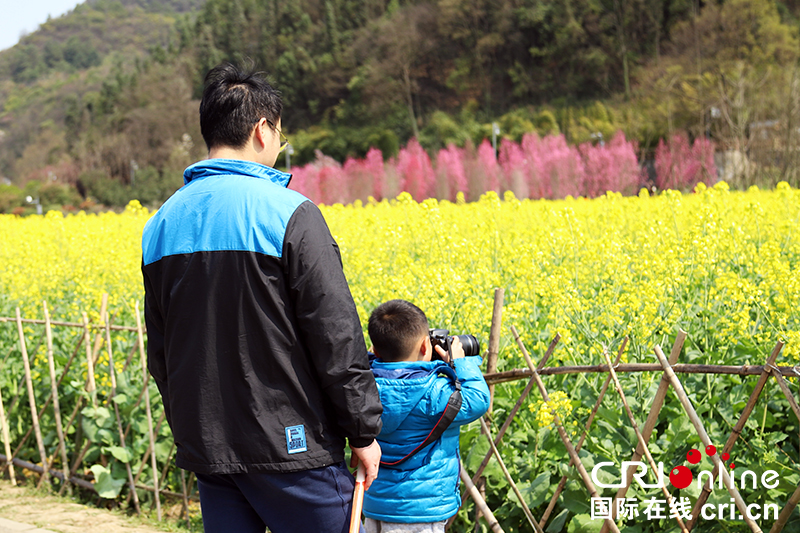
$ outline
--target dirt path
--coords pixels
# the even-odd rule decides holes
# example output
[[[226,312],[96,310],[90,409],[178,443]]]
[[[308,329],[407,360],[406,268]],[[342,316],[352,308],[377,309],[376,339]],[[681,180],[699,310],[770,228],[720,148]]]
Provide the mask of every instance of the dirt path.
[[[15,487],[3,479],[0,483],[0,517],[15,521],[33,525],[60,533],[154,533],[168,531],[179,531],[174,519],[160,529],[155,523],[151,524],[145,519],[124,516],[120,513],[83,505],[70,501],[69,499],[37,492],[30,489]]]

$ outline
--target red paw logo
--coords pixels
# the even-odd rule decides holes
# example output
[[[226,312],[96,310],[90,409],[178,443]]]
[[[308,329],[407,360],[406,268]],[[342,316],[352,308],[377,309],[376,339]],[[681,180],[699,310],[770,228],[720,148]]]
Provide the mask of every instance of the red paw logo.
[[[690,469],[680,464],[672,469],[669,476],[670,482],[675,488],[682,489],[687,487],[693,482],[693,475]],[[697,465],[701,460],[703,456],[702,452],[696,449],[692,449],[687,452],[686,457],[687,461],[693,465]],[[716,455],[717,451],[716,446],[710,445],[705,448],[706,453],[709,457]],[[728,453],[723,453],[720,457],[722,461],[727,461],[731,458]],[[735,464],[731,463],[730,466],[731,470],[735,468]]]

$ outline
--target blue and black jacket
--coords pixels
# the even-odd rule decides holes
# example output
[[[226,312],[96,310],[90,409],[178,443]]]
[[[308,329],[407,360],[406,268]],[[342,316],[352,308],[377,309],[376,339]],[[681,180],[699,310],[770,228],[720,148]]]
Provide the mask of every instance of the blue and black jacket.
[[[345,438],[354,446],[367,446],[380,431],[381,406],[357,312],[343,272],[339,251],[318,208],[302,195],[285,187],[291,176],[260,164],[238,160],[212,159],[190,166],[184,173],[185,185],[172,196],[145,225],[142,245],[149,370],[158,385],[177,446],[176,465],[200,473],[287,472],[326,466],[344,460]]]

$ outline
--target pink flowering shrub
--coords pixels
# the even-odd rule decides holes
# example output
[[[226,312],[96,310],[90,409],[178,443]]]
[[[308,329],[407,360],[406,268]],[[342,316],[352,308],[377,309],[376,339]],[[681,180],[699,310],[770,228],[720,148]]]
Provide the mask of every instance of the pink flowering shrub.
[[[524,135],[520,144],[504,138],[501,142],[497,159],[490,143],[486,140],[476,149],[470,146],[462,149],[452,145],[438,151],[434,163],[415,138],[397,156],[384,164],[381,151],[371,148],[364,159],[349,158],[341,165],[319,152],[315,161],[303,167],[293,169],[292,187],[318,203],[348,203],[358,199],[365,200],[371,196],[377,199],[393,198],[402,191],[408,191],[417,202],[432,197],[454,201],[460,191],[467,199],[474,200],[490,189],[500,194],[510,190],[519,198],[597,197],[611,191],[634,195],[642,184],[642,172],[637,159],[638,143],[626,139],[622,132],[618,132],[607,144],[585,143],[579,146],[570,146],[563,135],[539,137],[534,132]],[[705,138],[697,139],[691,147],[685,134],[677,134],[667,143],[661,140],[656,151],[657,187],[662,188],[692,189],[700,180],[712,185],[716,176],[713,144]]]
[[[351,201],[358,199],[365,201],[371,196],[379,200],[384,197],[384,188],[385,174],[384,163],[381,151],[376,148],[371,148],[364,159],[347,158],[342,168],[346,183],[348,195]]]
[[[583,195],[589,197],[599,197],[608,191],[621,192],[625,194],[635,194],[640,185],[640,178],[641,174],[636,153],[638,147],[636,141],[628,141],[620,130],[607,145],[585,143],[579,146],[579,151],[585,163],[585,173]]]
[[[435,190],[435,175],[430,158],[416,139],[412,138],[406,147],[401,149],[396,159],[392,161],[397,171],[399,178],[400,190],[409,192],[415,200],[419,202],[432,196]]]
[[[710,185],[716,181],[716,167],[714,161],[714,144],[706,138],[697,138],[691,147],[686,133],[678,132],[667,142],[660,140],[655,153],[656,185],[661,190],[669,189],[690,190],[700,181]]]
[[[501,171],[500,173],[501,177],[500,187],[503,191],[508,190],[512,191],[517,198],[527,198],[529,195],[529,188],[528,184],[530,180],[529,176],[531,169],[531,163],[526,157],[521,145],[505,139],[503,139],[500,145],[498,158]]]
[[[501,170],[491,144],[488,140],[484,140],[479,146],[477,151],[476,164],[475,168],[478,174],[482,179],[484,185],[482,188],[481,193],[491,190],[499,193],[500,175]]]
[[[523,149],[532,162],[533,172],[529,185],[532,197],[539,198],[562,198],[569,195],[576,197],[581,195],[584,188],[585,174],[585,166],[577,147],[567,145],[564,135],[548,136],[540,139],[532,135],[526,135],[522,141]]]
[[[466,196],[469,191],[466,171],[465,168],[465,150],[457,147],[451,144],[445,148],[440,150],[436,158],[436,197],[443,199],[447,199],[454,202],[458,192],[463,192]]]

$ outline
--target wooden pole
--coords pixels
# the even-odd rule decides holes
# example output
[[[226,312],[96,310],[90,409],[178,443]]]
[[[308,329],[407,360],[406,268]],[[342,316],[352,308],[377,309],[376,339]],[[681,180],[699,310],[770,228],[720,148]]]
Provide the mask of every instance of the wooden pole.
[[[562,441],[567,449],[569,455],[578,471],[581,478],[588,490],[591,498],[596,499],[599,495],[589,475],[581,461],[563,426],[557,413],[553,412],[553,420]],[[516,329],[512,324],[511,329],[515,339],[534,378],[544,401],[550,403],[550,398],[546,388],[537,370],[534,366],[526,349],[520,338]],[[619,533],[619,530],[615,522],[609,518],[605,518],[605,522],[614,533]]]
[[[182,469],[180,469],[181,486],[183,498],[183,506],[182,513],[184,516],[188,527],[190,526],[189,513],[189,503],[185,471]]]
[[[576,447],[576,451],[580,451],[585,440],[592,425],[597,412],[603,400],[605,394],[611,382],[611,376],[608,375],[602,387],[599,395],[587,421],[583,432]],[[568,475],[563,475],[538,525],[543,529],[555,506],[560,495],[566,486]],[[620,347],[614,365],[618,364],[620,359],[628,343],[628,337],[625,337]],[[570,466],[572,465],[572,461],[570,461]]]
[[[794,397],[786,382],[777,367],[770,367],[773,376],[787,399],[788,402],[800,422],[800,407]]]
[[[500,443],[511,423],[535,384],[535,380],[531,378],[501,427],[494,441],[496,447]],[[547,362],[554,351],[560,339],[560,335],[556,334],[539,364],[539,368],[544,368]],[[491,449],[489,450],[480,465],[472,479],[474,485],[477,483],[488,463],[492,455]]]
[[[490,528],[494,533],[505,533],[489,507],[481,496],[477,488],[463,466],[463,464],[459,470],[459,474],[462,481],[464,483],[468,493],[475,503],[480,512],[487,521]]]
[[[680,381],[672,370],[671,366],[661,350],[660,346],[655,346],[655,352],[657,357],[669,379],[675,393],[695,428],[704,446],[708,447],[713,444],[707,434],[701,421],[684,390]],[[742,515],[743,519],[753,532],[762,533],[760,528],[748,515],[745,503],[735,486],[731,481],[730,477],[721,461],[718,454],[710,455],[710,457],[720,473],[724,484],[733,498],[739,511]]]
[[[84,327],[84,338],[87,360],[87,392],[89,393],[93,407],[97,408],[96,388],[94,372],[94,365],[92,349],[90,341],[90,334],[88,317],[85,311],[82,315]]]
[[[507,430],[510,426],[519,410],[535,384],[534,380],[530,379],[517,401],[509,413],[494,440],[495,446],[499,445]],[[482,461],[472,479],[473,484],[479,483],[483,472],[492,456],[492,451],[489,450]],[[539,364],[540,369],[544,367],[555,349],[560,339],[560,335],[556,334]],[[462,494],[461,503],[462,506],[470,494],[466,491]],[[447,522],[447,529],[455,521],[456,517],[454,514]]]
[[[765,369],[765,365],[745,365],[739,366],[719,365],[675,364],[672,369],[674,373],[729,375],[750,376],[760,375]],[[540,376],[585,373],[608,373],[608,365],[601,365],[569,366],[549,367],[538,372]],[[515,369],[507,371],[483,375],[488,385],[531,378],[532,372],[528,369]],[[641,372],[662,372],[663,370],[660,365],[647,363],[627,363],[617,365],[616,373]],[[793,366],[776,366],[777,372],[785,377],[798,377]]]
[[[15,475],[10,447],[10,436],[4,408],[3,405],[2,395],[0,393],[0,424],[2,424],[2,434],[4,442],[4,451],[7,458],[6,466],[7,466],[12,486],[16,486],[16,482]]]
[[[645,442],[648,442],[657,423],[659,414],[667,394],[669,387],[669,380],[663,375],[653,400],[649,413],[642,431]],[[678,360],[688,334],[684,331],[679,329],[669,357],[669,362],[674,365]],[[628,490],[633,480],[634,470],[629,468],[626,473],[626,482],[624,486],[619,489],[616,495],[617,499],[625,498]],[[644,456],[644,450],[638,442],[637,446],[633,454],[631,461],[638,461]],[[617,514],[616,506],[612,506],[612,517],[616,518]],[[607,529],[604,523],[600,533],[606,533]],[[691,525],[687,523],[687,528],[691,531]]]
[[[152,449],[149,444],[143,456],[138,470],[134,478],[134,482],[138,484],[142,473],[150,456],[152,452]],[[155,434],[158,434],[163,421],[165,418],[165,414],[163,410],[161,415],[155,426]],[[162,473],[162,481],[159,486],[163,486],[163,470]],[[165,470],[169,465],[165,464]],[[130,493],[127,498],[130,499]],[[175,444],[173,441],[173,447]],[[169,460],[166,461],[169,463]]]
[[[533,517],[533,515],[523,497],[506,466],[499,452],[494,443],[490,429],[482,416],[480,421],[483,432],[486,436],[491,449],[497,460],[507,480],[519,501],[525,515],[529,523],[536,533],[543,533],[542,529]]]
[[[51,321],[51,326],[60,326],[81,328],[85,327],[83,323],[79,323],[58,321]],[[136,328],[131,326],[122,326],[112,325],[110,329],[115,330],[136,332]],[[22,323],[37,324],[41,325],[45,323],[45,320],[31,319],[22,319]],[[5,317],[0,317],[0,323],[9,322],[15,322],[15,318]]]
[[[35,395],[31,375],[30,364],[27,351],[20,311],[19,307],[16,307],[17,325],[24,368],[33,425],[38,448],[43,467],[42,477],[46,479],[48,476],[48,464],[47,457],[39,424],[39,419],[36,408]]]
[[[770,530],[770,533],[777,533],[782,531],[789,518],[800,501],[800,485],[788,500],[786,505],[780,514],[777,521],[775,522]]]
[[[655,462],[650,452],[646,442],[639,428],[617,376],[609,357],[605,347],[602,352],[604,358],[609,366],[609,371],[615,386],[636,436],[639,444],[644,453],[652,472],[659,472]],[[674,508],[673,498],[661,479],[661,489],[666,498],[670,508]],[[680,515],[675,516],[682,533],[689,533]]]
[[[49,313],[46,301],[43,301],[43,306],[45,321],[46,343],[49,372],[51,387],[51,396],[53,403],[54,415],[57,434],[61,451],[62,468],[64,476],[61,491],[69,485],[69,461],[67,455],[58,395],[58,385],[56,378],[55,367],[53,353],[53,344],[52,331]]]
[[[57,383],[56,386],[58,388],[66,376],[71,364],[76,356],[84,337],[81,335],[75,348],[70,358],[67,362]],[[10,457],[15,457],[26,443],[33,431],[33,427],[30,427]],[[51,393],[40,410],[39,411],[39,417],[41,418],[52,400],[52,393]],[[64,429],[64,433],[67,433],[71,425],[71,418],[70,421]],[[54,451],[54,455],[58,454],[59,450]]]
[[[754,408],[769,378],[769,373],[768,368],[775,363],[778,356],[784,345],[783,341],[778,341],[767,360],[767,364],[764,366],[765,370],[761,374],[749,399],[730,435],[721,453],[730,453]],[[687,526],[691,531],[698,521],[702,507],[707,501],[712,491],[711,484],[718,474],[718,471],[715,464],[712,474],[711,480],[707,481],[697,500],[692,512],[692,517]]]
[[[111,390],[108,402],[112,402],[115,415],[117,427],[120,439],[120,446],[127,450],[118,404],[114,399],[116,392],[117,385],[116,378],[116,369],[114,364],[113,353],[109,324],[109,319],[107,311],[103,318],[105,322],[105,331],[106,345],[108,352],[109,374],[111,382]],[[130,461],[126,461],[125,464],[127,476],[135,510],[137,515],[141,515],[141,511],[131,468]]]
[[[495,288],[494,301],[489,341],[487,360],[487,373],[496,373],[498,359],[500,339],[502,328],[502,312],[504,300],[504,288]],[[494,385],[489,385],[490,398],[489,407],[487,413],[490,418],[492,413],[494,394]]]
[[[153,480],[158,522],[162,519],[158,482],[158,472],[155,449],[155,441],[149,392],[149,388],[145,387],[145,402],[150,443],[152,450],[151,459],[153,471]],[[143,330],[139,310],[139,302],[135,302],[135,311],[137,327],[137,332],[141,363],[142,374],[145,380],[148,373],[144,344]]]

